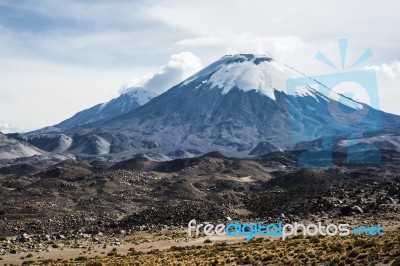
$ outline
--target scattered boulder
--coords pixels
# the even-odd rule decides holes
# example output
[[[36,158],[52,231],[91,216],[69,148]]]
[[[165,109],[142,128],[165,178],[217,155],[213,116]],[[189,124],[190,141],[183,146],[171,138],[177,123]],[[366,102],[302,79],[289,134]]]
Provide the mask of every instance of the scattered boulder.
[[[340,207],[340,212],[341,214],[346,216],[351,215],[364,213],[364,212],[362,208],[358,206],[354,206],[347,205]]]

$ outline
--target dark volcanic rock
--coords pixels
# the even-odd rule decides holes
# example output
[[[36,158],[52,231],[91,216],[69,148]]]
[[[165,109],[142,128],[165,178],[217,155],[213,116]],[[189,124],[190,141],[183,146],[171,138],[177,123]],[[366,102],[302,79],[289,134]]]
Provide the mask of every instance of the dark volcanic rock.
[[[120,225],[126,228],[130,228],[133,226],[152,225],[156,224],[167,225],[186,225],[190,220],[194,219],[204,221],[218,221],[225,220],[229,213],[226,207],[215,204],[206,204],[208,205],[186,202],[182,202],[178,204],[167,204],[161,207],[152,207],[131,215],[121,221]]]
[[[43,178],[58,178],[68,180],[79,178],[92,174],[91,168],[89,165],[71,160],[66,160],[48,168],[37,174],[37,176],[39,176]]]
[[[268,142],[264,141],[262,142],[260,142],[255,148],[250,151],[249,155],[262,155],[274,152],[277,152],[281,150],[277,147]]]
[[[158,162],[152,161],[147,158],[141,157],[137,157],[119,162],[113,165],[110,169],[123,169],[128,170],[145,171],[149,171],[154,170],[159,163]]]
[[[30,164],[24,164],[26,163],[23,164],[17,164],[9,166],[1,167],[0,170],[0,174],[9,174],[26,175],[34,173],[38,171],[40,169]]]
[[[340,211],[342,215],[346,215],[359,214],[365,212],[358,206],[353,206],[345,205],[340,208]]]
[[[380,217],[380,215],[390,215],[394,217],[399,214],[400,187],[398,171],[400,159],[400,153],[390,153],[382,151],[384,159],[380,165],[344,165],[328,169],[298,169],[296,160],[298,153],[278,152],[254,158],[228,158],[217,153],[195,158],[181,159],[164,162],[156,162],[148,159],[145,155],[122,161],[109,168],[101,166],[93,170],[94,165],[69,160],[53,165],[38,173],[0,175],[0,236],[16,236],[25,233],[33,240],[35,234],[62,235],[69,239],[73,239],[101,232],[114,234],[116,232],[176,225],[184,226],[192,219],[204,222],[215,222],[224,220],[227,216],[243,221],[279,219],[287,222],[302,219],[322,220],[328,217],[342,219],[344,215],[356,215]]]

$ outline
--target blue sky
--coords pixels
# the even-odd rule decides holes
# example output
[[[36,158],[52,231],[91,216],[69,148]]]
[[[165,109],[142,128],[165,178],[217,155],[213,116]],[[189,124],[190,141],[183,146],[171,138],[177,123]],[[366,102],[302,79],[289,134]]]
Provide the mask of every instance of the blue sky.
[[[42,0],[35,1],[19,0],[0,0],[0,126],[0,131],[30,130],[57,123],[81,110],[114,97],[128,84],[132,85],[149,80],[156,73],[170,82],[172,74],[177,81],[226,54],[243,52],[266,54],[284,62],[310,75],[332,73],[331,69],[314,60],[315,53],[320,50],[329,56],[335,63],[339,62],[337,38],[349,38],[349,61],[353,60],[369,47],[375,55],[360,67],[371,67],[377,70],[382,110],[400,114],[398,105],[400,78],[400,34],[396,28],[400,23],[398,12],[400,5],[395,1],[385,1],[386,4],[362,1],[314,1],[308,0],[300,2],[287,1],[230,1],[226,0],[214,1],[168,1]]]

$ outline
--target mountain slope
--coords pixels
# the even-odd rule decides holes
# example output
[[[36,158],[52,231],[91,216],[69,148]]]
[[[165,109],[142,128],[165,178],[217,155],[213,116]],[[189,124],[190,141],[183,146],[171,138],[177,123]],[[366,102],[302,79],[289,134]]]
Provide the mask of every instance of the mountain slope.
[[[73,138],[78,145],[72,145],[69,152],[87,154],[98,154],[127,152],[132,153],[144,153],[148,152],[170,154],[174,151],[180,151],[180,154],[205,153],[217,150],[232,156],[247,156],[257,146],[257,154],[268,150],[265,143],[274,150],[291,149],[298,142],[317,139],[326,136],[352,136],[375,131],[379,128],[380,120],[376,117],[381,117],[383,129],[387,132],[400,129],[400,117],[384,113],[339,94],[332,96],[329,87],[324,91],[319,91],[309,86],[304,87],[291,93],[286,92],[286,80],[299,76],[299,72],[268,57],[248,54],[241,54],[224,57],[142,106],[133,111],[106,121],[102,121],[65,130],[65,134]],[[361,121],[351,124],[338,122],[338,110],[330,109],[332,105],[340,107],[346,113],[353,113]]]
[[[27,133],[26,135],[36,135],[54,132],[61,132],[65,130],[76,126],[83,125],[99,121],[103,121],[111,119],[132,111],[142,105],[149,101],[157,95],[141,88],[131,88],[122,93],[119,97],[113,99],[108,102],[100,104],[79,112],[70,118],[63,121],[53,126],[48,127]]]
[[[7,160],[21,158],[31,157],[37,155],[46,155],[45,152],[27,143],[12,138],[8,138],[5,134],[0,133],[0,160]]]

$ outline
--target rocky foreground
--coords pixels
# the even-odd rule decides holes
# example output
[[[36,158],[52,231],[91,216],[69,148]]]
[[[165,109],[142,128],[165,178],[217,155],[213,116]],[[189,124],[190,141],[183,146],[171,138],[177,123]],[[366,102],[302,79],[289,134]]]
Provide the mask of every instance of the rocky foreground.
[[[118,254],[117,249],[107,254],[107,257],[90,259],[84,256],[79,257],[72,261],[58,261],[48,262],[54,265],[157,265],[344,265],[400,265],[400,232],[398,231],[388,233],[382,238],[353,237],[343,238],[337,237],[333,238],[323,237],[291,239],[287,241],[272,241],[260,239],[248,243],[232,244],[218,243],[213,245],[190,247],[173,247],[165,251],[154,250],[146,253],[136,251],[132,249],[125,255]]]
[[[218,265],[269,264],[333,264],[346,265],[357,262],[361,265],[390,264],[398,258],[400,199],[400,153],[383,151],[381,164],[375,165],[346,165],[344,154],[335,154],[336,166],[330,169],[298,169],[296,153],[276,153],[250,159],[227,158],[216,152],[201,157],[163,162],[156,162],[140,156],[119,162],[81,161],[64,161],[51,166],[31,165],[4,166],[0,168],[0,262],[17,264],[27,263],[76,263],[86,265],[114,265],[120,263],[124,265],[166,265],[181,262]],[[364,238],[351,237],[338,239],[332,238],[292,239],[286,242],[263,239],[244,244],[242,238],[232,242],[213,239],[211,244],[204,243],[204,239],[189,239],[185,233],[186,226],[191,219],[215,223],[233,220],[246,221],[285,222],[308,221],[312,222],[345,221],[355,224],[382,224],[387,232],[384,237]],[[206,246],[195,250],[192,245]],[[89,259],[98,256],[96,260]]]

